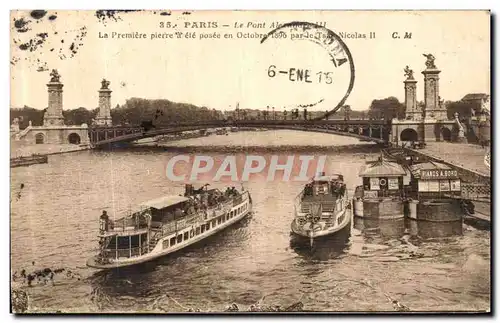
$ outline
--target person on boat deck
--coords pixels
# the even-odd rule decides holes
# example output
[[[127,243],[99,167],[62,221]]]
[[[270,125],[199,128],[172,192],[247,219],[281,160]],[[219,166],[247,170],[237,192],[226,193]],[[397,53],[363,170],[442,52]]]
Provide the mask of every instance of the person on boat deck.
[[[206,202],[206,207],[211,206],[213,206],[215,204],[216,200],[216,195],[213,193],[209,193],[211,194],[208,194]]]
[[[187,215],[191,215],[195,213],[196,205],[197,204],[193,203],[189,205],[186,205],[186,207],[184,211],[184,214]]]
[[[340,188],[339,183],[337,182],[332,182],[330,183],[331,185],[331,191],[336,194],[340,194],[339,190]]]
[[[186,184],[185,187],[185,191],[184,196],[186,197],[192,195],[192,192],[193,188],[191,184]]]
[[[182,217],[183,215],[183,213],[181,209],[180,208],[176,208],[174,211],[174,217],[177,219]]]
[[[345,194],[346,186],[345,184],[341,185],[343,184],[338,184],[335,193],[341,196],[343,196]]]
[[[305,187],[305,192],[304,192],[306,196],[310,196],[313,195],[313,188],[311,184],[307,184]]]
[[[101,221],[102,220],[104,224],[104,231],[107,231],[108,230],[109,218],[106,211],[104,209],[103,212],[101,216],[100,217]]]
[[[201,203],[203,206],[208,205],[208,201],[209,197],[208,193],[205,191],[204,191],[201,196]]]
[[[168,223],[172,218],[173,220],[174,214],[173,212],[166,212],[163,217],[162,220],[163,223]]]

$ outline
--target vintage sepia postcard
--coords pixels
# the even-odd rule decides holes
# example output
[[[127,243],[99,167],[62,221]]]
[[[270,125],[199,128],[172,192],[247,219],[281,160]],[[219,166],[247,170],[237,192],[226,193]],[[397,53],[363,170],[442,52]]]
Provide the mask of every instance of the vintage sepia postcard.
[[[375,313],[380,312],[429,313],[491,313],[491,296],[490,43],[490,11],[270,11],[75,10],[15,10],[10,12],[10,169],[11,313],[288,313]]]

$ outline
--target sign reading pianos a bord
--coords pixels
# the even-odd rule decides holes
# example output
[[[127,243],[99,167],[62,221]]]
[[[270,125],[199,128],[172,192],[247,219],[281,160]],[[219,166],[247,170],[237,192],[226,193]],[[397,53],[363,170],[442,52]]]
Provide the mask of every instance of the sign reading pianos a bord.
[[[451,170],[421,170],[420,174],[420,178],[423,179],[447,179],[458,178],[458,174],[457,170],[453,170],[449,169]]]

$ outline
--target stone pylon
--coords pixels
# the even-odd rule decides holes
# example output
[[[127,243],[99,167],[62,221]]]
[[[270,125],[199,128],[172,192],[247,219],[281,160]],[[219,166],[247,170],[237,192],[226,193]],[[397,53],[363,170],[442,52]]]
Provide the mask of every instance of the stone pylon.
[[[43,122],[44,126],[57,126],[64,125],[63,108],[63,85],[60,81],[60,76],[58,72],[54,69],[50,74],[51,78],[49,83],[47,84],[48,92],[48,106],[44,114],[44,118]]]
[[[98,115],[95,121],[97,125],[105,125],[110,126],[112,125],[112,121],[110,113],[111,105],[111,92],[112,92],[109,88],[110,82],[104,79],[103,79],[101,83],[101,87],[99,91],[99,110]]]
[[[424,117],[425,119],[440,120],[447,120],[447,115],[446,110],[441,101],[439,94],[439,74],[441,71],[435,66],[434,62],[435,58],[432,54],[423,55],[427,57],[426,68],[422,73],[424,76],[424,96],[425,104]]]
[[[422,113],[421,109],[417,105],[417,97],[416,99],[417,82],[413,76],[413,71],[406,67],[405,71],[405,75],[408,78],[404,81],[405,93],[405,120],[422,120]]]

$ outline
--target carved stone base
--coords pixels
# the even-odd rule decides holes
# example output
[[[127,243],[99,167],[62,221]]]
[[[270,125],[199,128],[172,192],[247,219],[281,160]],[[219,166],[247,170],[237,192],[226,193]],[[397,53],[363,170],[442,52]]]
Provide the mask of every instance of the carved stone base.
[[[43,121],[43,125],[46,126],[53,126],[55,125],[60,126],[64,125],[64,118],[59,116],[45,116]]]
[[[467,138],[465,137],[457,137],[456,142],[459,143],[468,143]]]

